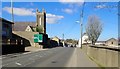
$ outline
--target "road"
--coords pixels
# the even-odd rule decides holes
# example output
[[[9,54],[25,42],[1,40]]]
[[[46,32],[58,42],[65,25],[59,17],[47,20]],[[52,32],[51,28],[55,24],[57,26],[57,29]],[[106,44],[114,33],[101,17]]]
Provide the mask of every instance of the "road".
[[[10,55],[10,56],[8,55],[3,57],[2,66],[5,67],[78,67],[78,66],[82,67],[86,66],[87,63],[89,63],[88,66],[91,67],[95,67],[93,66],[97,67],[96,63],[95,65],[91,60],[88,60],[90,59],[83,56],[85,55],[81,54],[81,56],[82,56],[80,60],[78,57],[78,53],[77,55],[78,50],[80,53],[79,49],[73,48],[67,48],[60,47],[56,48],[45,50],[34,52],[26,54],[20,54]],[[79,60],[81,62],[78,62],[78,58]],[[82,62],[83,61],[85,62]]]

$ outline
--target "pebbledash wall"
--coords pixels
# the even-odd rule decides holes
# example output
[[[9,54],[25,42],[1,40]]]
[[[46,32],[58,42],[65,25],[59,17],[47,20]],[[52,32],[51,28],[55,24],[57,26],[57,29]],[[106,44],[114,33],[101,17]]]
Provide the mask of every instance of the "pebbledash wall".
[[[38,43],[34,43],[34,34],[40,34],[37,32],[33,32],[21,31],[13,31],[13,33],[19,36],[28,40],[29,41],[31,46],[34,46],[39,47],[39,44]]]
[[[109,48],[101,46],[83,46],[83,49],[90,58],[91,56],[93,60],[94,60],[100,65],[104,67],[119,67],[120,69],[120,49],[114,48]]]

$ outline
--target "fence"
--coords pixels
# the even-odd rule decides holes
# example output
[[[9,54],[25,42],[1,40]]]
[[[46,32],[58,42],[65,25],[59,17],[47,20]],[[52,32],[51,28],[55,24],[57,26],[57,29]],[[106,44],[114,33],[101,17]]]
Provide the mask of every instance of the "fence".
[[[8,54],[13,53],[24,52],[25,50],[24,41],[20,39],[2,39],[2,54]]]
[[[21,39],[2,39],[2,45],[23,45],[23,40]]]

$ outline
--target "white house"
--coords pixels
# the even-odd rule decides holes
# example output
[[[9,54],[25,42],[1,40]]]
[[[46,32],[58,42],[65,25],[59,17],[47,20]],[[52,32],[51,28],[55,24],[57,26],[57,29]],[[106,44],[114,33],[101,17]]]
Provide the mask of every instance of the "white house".
[[[118,40],[114,38],[111,38],[107,40],[106,43],[107,46],[118,46]]]
[[[85,32],[82,37],[82,44],[85,44],[90,43],[92,42],[88,40],[88,36]],[[81,47],[81,37],[79,40],[79,45],[77,45],[77,47]]]
[[[94,44],[97,45],[105,45],[106,43],[106,41],[98,41]]]
[[[33,27],[28,25],[26,29],[24,30],[28,32],[33,32],[32,28]]]

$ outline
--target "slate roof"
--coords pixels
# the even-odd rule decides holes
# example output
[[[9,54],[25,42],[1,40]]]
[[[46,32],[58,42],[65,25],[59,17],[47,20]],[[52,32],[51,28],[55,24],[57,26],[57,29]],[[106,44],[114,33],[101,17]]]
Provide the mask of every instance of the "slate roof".
[[[112,40],[112,39],[117,41],[117,39],[113,38],[111,38],[106,41],[108,41]]]
[[[29,24],[30,27],[35,27],[36,26],[36,22],[16,22],[14,23],[14,27],[13,31],[25,31],[25,30]]]
[[[10,21],[0,17],[0,23],[2,20],[2,24],[4,22],[11,24],[15,24],[14,23]]]

